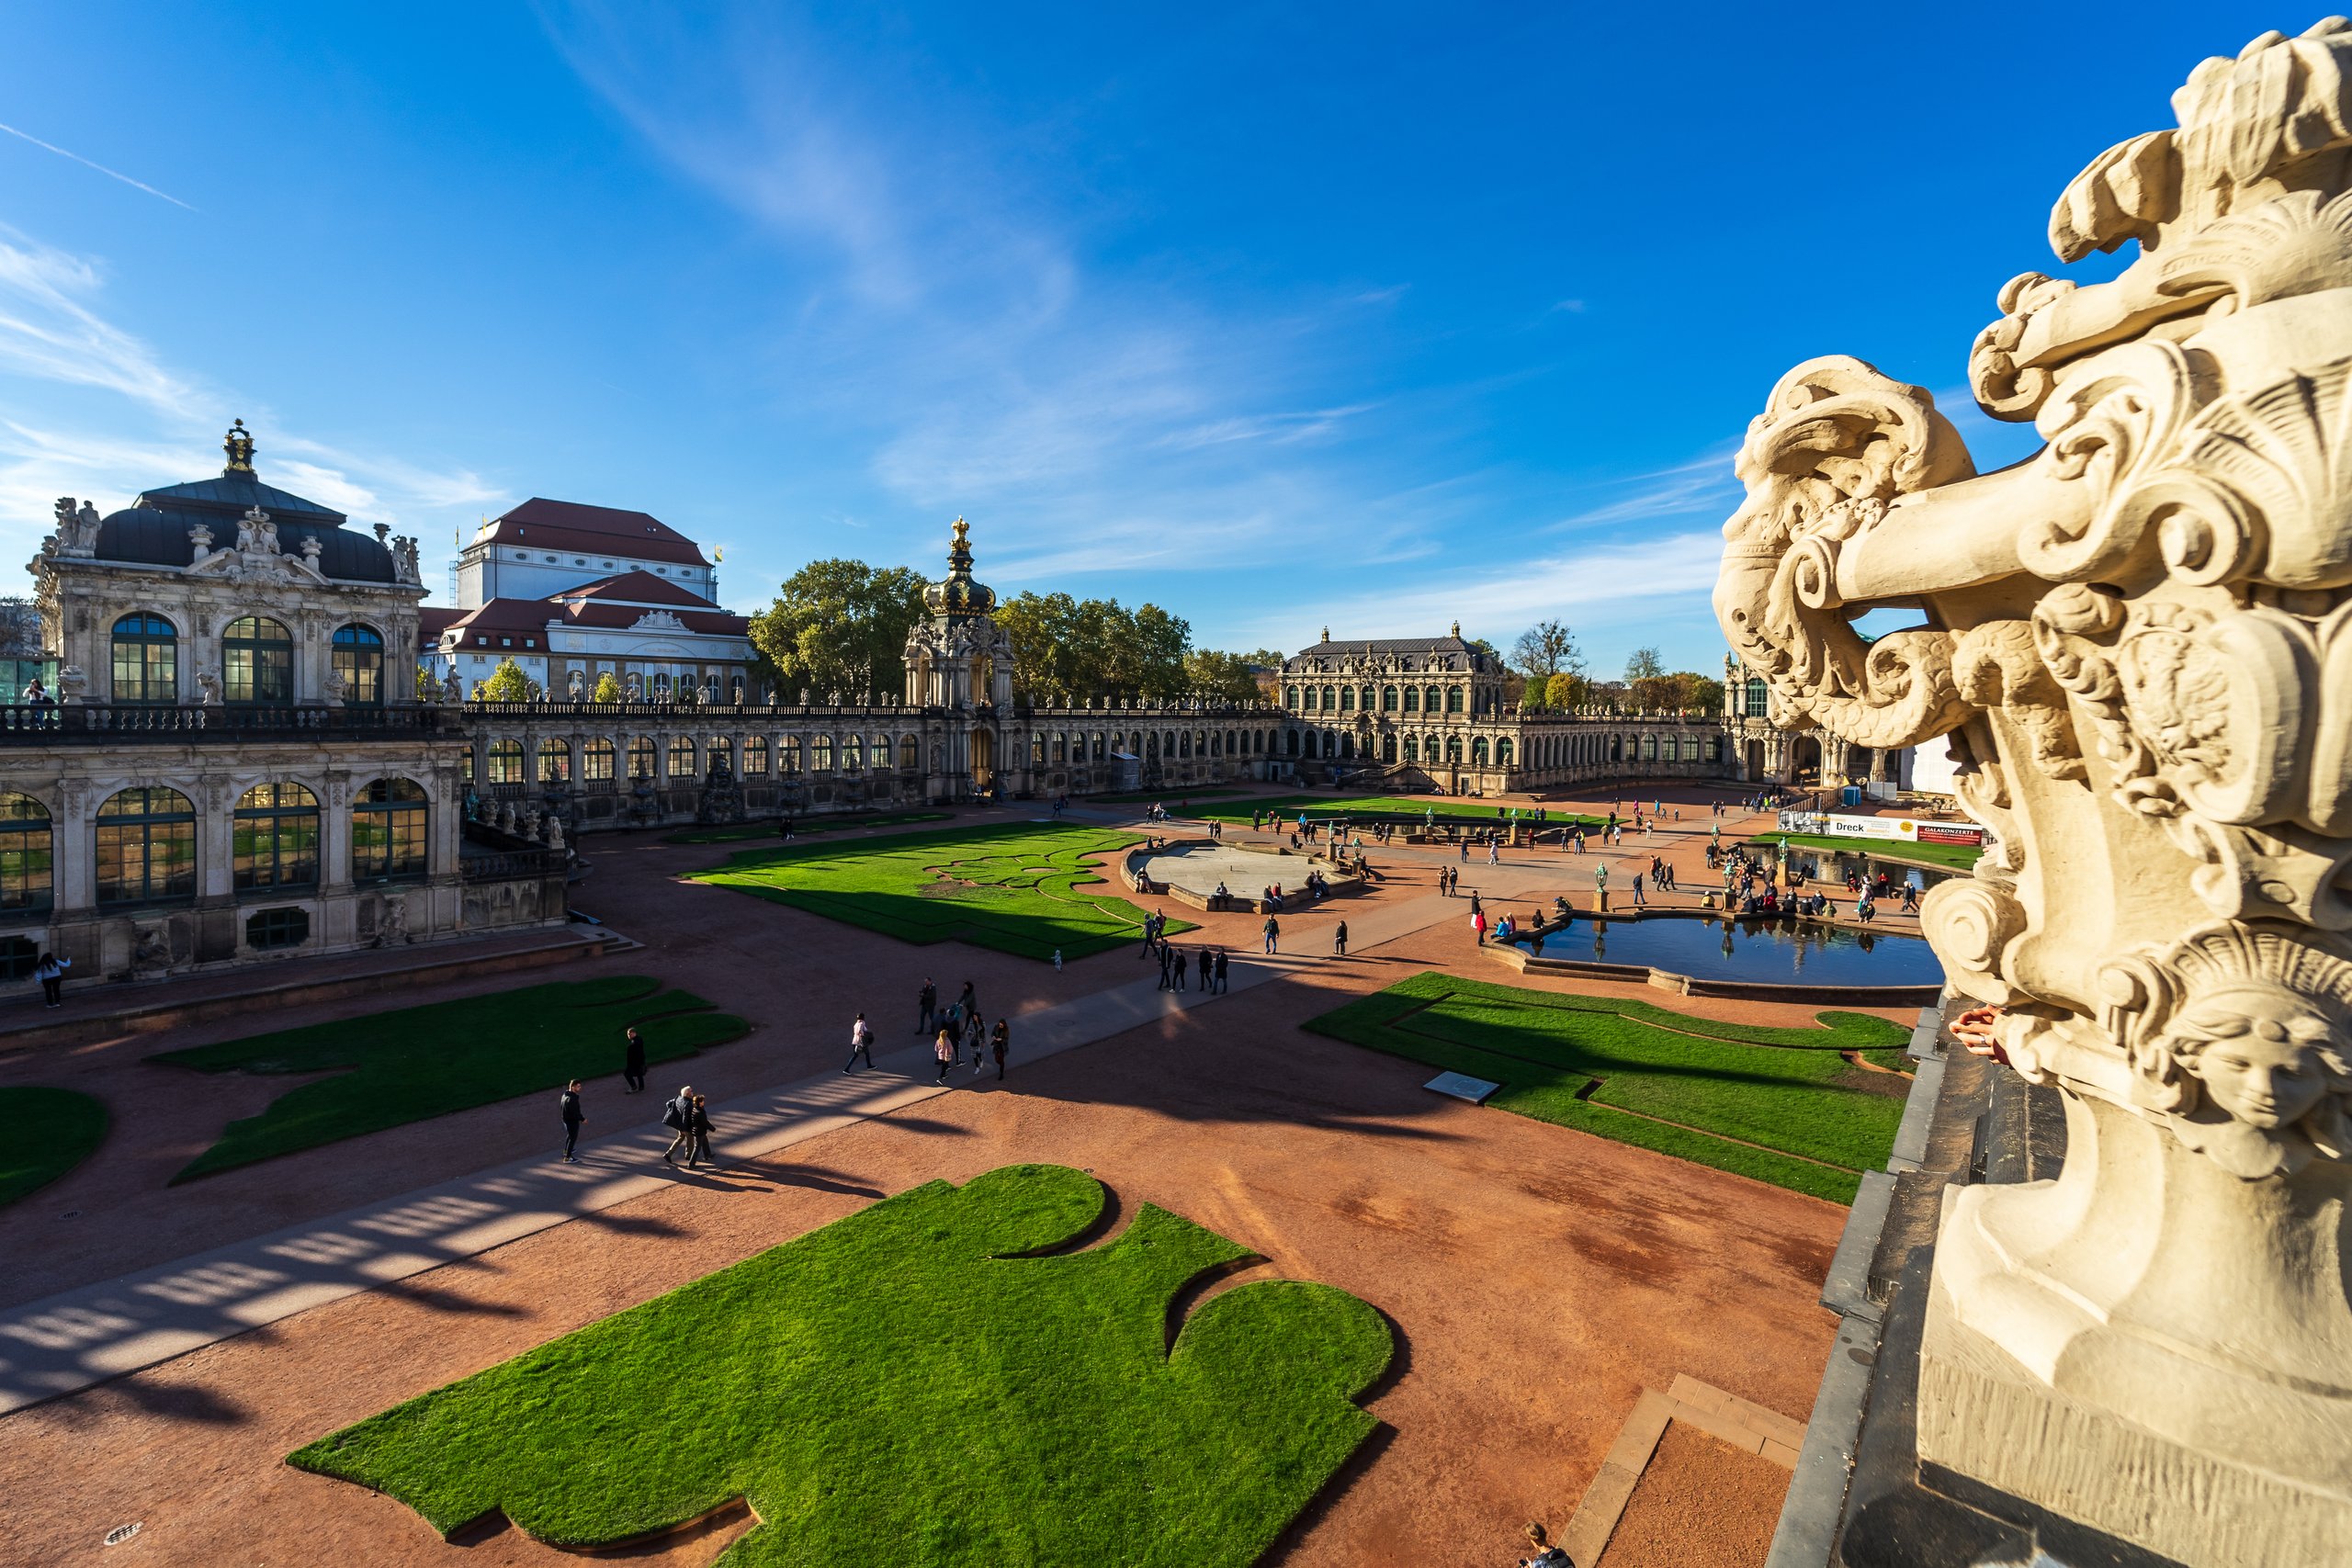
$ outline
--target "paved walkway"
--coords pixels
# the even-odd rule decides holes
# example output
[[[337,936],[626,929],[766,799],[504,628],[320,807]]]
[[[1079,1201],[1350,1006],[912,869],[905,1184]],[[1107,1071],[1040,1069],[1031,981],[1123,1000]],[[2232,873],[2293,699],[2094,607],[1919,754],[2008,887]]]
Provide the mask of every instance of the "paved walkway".
[[[0,1415],[161,1362],[329,1302],[400,1280],[698,1176],[664,1168],[661,1156],[670,1135],[659,1124],[583,1145],[580,1164],[566,1166],[545,1154],[0,1313]],[[974,1082],[968,1067],[940,1087],[927,1043],[877,1055],[874,1071],[827,1074],[733,1100],[715,1108],[714,1145],[720,1166],[749,1161],[860,1121],[894,1112]],[[1132,982],[1016,1018],[1011,1067],[1112,1037],[1188,1008],[1216,1004],[1217,996],[1160,992],[1154,969]],[[1415,932],[1465,910],[1464,901],[1430,896],[1348,912],[1352,948],[1361,951]],[[1235,953],[1228,983],[1232,992],[1252,988],[1318,958]]]

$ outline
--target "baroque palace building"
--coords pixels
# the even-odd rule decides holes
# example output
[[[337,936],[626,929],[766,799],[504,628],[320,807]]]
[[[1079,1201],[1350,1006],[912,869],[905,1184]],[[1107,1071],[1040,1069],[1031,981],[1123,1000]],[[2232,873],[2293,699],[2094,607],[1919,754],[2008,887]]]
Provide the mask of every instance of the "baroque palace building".
[[[535,500],[486,525],[460,564],[468,605],[427,611],[415,544],[262,482],[240,422],[220,478],[150,490],[113,514],[68,498],[32,565],[41,646],[16,670],[56,670],[55,685],[0,709],[0,978],[23,977],[44,948],[72,958],[80,973],[126,976],[562,921],[582,830],[883,807],[1274,780],[1490,795],[1653,778],[1776,780],[1849,768],[1877,778],[1900,763],[1780,734],[1736,681],[1724,715],[1523,712],[1507,703],[1506,673],[1489,649],[1461,637],[1320,641],[1284,662],[1278,701],[1047,699],[1015,690],[1012,648],[960,519],[905,650],[904,692],[876,705],[745,699],[752,668],[741,621],[717,607],[714,567],[693,542],[642,513]],[[475,667],[527,652],[543,695],[525,703],[464,702]],[[587,700],[596,675],[627,676],[623,701]],[[441,682],[419,687],[420,660],[438,657]],[[668,620],[713,640],[687,650]]]

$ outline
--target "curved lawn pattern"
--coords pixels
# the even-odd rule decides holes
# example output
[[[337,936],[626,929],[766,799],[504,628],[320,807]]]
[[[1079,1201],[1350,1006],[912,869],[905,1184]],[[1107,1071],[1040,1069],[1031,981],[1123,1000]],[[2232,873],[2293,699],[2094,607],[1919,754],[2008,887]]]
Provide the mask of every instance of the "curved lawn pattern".
[[[537,1091],[556,1094],[571,1077],[592,1077],[620,1070],[627,1028],[639,1026],[650,1063],[685,1056],[743,1036],[751,1025],[690,993],[662,990],[662,981],[637,976],[614,976],[585,982],[557,982],[155,1055],[148,1060],[214,1073],[301,1074],[350,1069],[281,1094],[259,1115],[232,1122],[218,1141],[172,1179],[175,1183],[209,1173]],[[548,1126],[555,1127],[555,1106],[550,1099]]]
[[[668,1529],[743,1497],[761,1521],[718,1559],[726,1568],[902,1563],[945,1568],[1092,1563],[1149,1568],[1240,1568],[1256,1560],[1377,1425],[1355,1402],[1383,1372],[1394,1350],[1386,1321],[1366,1303],[1329,1286],[1276,1280],[1241,1285],[1179,1316],[1173,1306],[1189,1281],[1250,1257],[1247,1250],[1171,1213],[1141,1203],[1123,1235],[1087,1250],[1061,1251],[1101,1219],[1105,1192],[1091,1178],[1063,1167],[1023,1166],[919,1187],[307,1446],[289,1463],[390,1494],[446,1535],[497,1508],[534,1538],[571,1548],[608,1547]]]
[[[1862,1088],[1864,1069],[1848,1063],[1839,1053],[1884,1051],[1906,1037],[1900,1026],[1870,1015],[1830,1011],[1818,1015],[1822,1028],[1787,1029],[1706,1021],[1634,1000],[1532,991],[1426,973],[1306,1022],[1308,1030],[1505,1086],[1486,1103],[1844,1203],[1852,1202],[1861,1171],[1883,1167],[1903,1111],[1902,1098]]]
[[[1087,857],[1118,851],[1143,840],[1136,835],[1113,830],[1022,824],[904,834],[857,842],[783,846],[735,854],[722,866],[692,874],[687,879],[730,888],[919,944],[954,940],[1038,960],[1047,960],[1057,948],[1069,962],[1138,940],[1144,912],[1118,894],[1080,891],[1084,886],[1114,886]],[[1194,928],[1171,917],[1167,930],[1173,933]]]
[[[1202,807],[1168,807],[1171,815],[1204,820],[1245,822],[1271,809],[1287,823],[1303,814],[1311,820],[1375,815],[1422,818],[1432,815],[1439,822],[1477,827],[1507,828],[1515,824],[1544,831],[1578,822],[1589,827],[1600,826],[1606,818],[1546,807],[1547,817],[1538,821],[1532,808],[1520,807],[1517,818],[1499,813],[1495,807],[1411,797],[1355,797],[1302,795],[1254,799]],[[1168,792],[1158,797],[1163,802],[1182,797]]]
[[[0,1087],[0,1208],[13,1203],[67,1173],[97,1148],[107,1132],[109,1116],[100,1100],[77,1091],[46,1086]]]

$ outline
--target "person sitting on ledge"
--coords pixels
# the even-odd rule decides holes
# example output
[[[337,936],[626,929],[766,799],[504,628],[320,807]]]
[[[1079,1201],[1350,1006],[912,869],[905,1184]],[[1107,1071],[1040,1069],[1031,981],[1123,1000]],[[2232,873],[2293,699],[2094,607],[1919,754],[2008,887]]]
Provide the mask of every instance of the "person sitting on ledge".
[[[1221,879],[1216,889],[1215,897],[1221,900],[1229,897],[1227,886]]]

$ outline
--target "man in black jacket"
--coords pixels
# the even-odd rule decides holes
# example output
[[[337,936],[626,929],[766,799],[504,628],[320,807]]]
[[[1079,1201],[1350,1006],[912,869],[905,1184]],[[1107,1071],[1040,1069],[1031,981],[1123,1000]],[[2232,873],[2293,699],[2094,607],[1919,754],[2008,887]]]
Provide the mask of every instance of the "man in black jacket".
[[[560,1114],[565,1128],[565,1145],[563,1156],[564,1163],[577,1163],[575,1152],[576,1145],[584,1114],[582,1104],[582,1079],[571,1079],[560,1099]]]
[[[937,990],[930,978],[925,979],[919,995],[919,1013],[918,1034],[927,1034],[933,1032],[937,1000]]]

